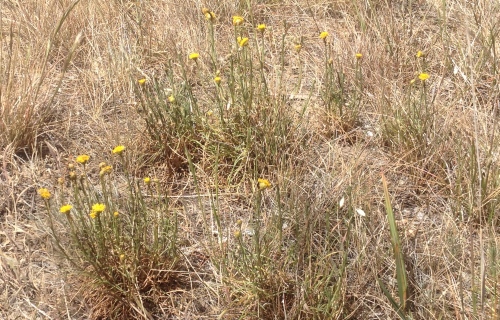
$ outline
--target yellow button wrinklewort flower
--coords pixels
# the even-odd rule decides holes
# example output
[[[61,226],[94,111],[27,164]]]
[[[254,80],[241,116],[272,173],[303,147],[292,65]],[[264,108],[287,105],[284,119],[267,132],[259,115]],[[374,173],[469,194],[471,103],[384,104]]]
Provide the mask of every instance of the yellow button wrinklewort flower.
[[[265,31],[266,27],[266,25],[264,24],[260,24],[257,26],[257,30],[261,32],[262,33]]]
[[[92,206],[92,211],[97,213],[101,213],[106,209],[106,205],[101,203],[97,203]]]
[[[416,57],[419,58],[423,57],[425,55],[422,51],[418,51],[416,54]]]
[[[241,48],[248,45],[248,43],[249,39],[245,37],[238,37],[237,40],[238,44]]]
[[[101,175],[99,176],[103,176],[107,174],[111,173],[112,169],[112,166],[106,166],[102,167],[99,174]]]
[[[114,217],[118,217],[119,216],[119,212],[115,211],[113,214]]]
[[[47,200],[51,198],[51,194],[49,190],[45,188],[41,188],[38,190],[38,194],[41,195],[39,196],[45,200]]]
[[[97,217],[98,213],[94,211],[91,211],[89,214],[89,216],[93,219],[95,219]]]
[[[188,57],[190,60],[194,60],[195,61],[199,58],[199,54],[195,52],[191,53],[190,53]]]
[[[149,177],[145,177],[143,180],[146,185],[149,185],[151,182],[151,178]]]
[[[119,258],[121,263],[122,262],[125,260],[125,255],[124,254],[120,254]]]
[[[76,162],[77,162],[84,165],[89,161],[90,158],[91,157],[85,154],[82,155],[80,155],[76,157]]]
[[[64,214],[68,214],[71,210],[73,208],[72,205],[67,204],[67,205],[62,206],[59,211]]]
[[[214,79],[214,81],[218,86],[220,84],[221,80],[222,79],[218,76],[217,75]]]
[[[360,53],[356,53],[355,55],[356,59],[359,59],[357,60],[362,59],[363,55]]]
[[[172,95],[171,94],[168,98],[168,100],[170,103],[174,103],[175,101],[175,97]]]
[[[233,25],[235,26],[239,26],[244,23],[244,18],[240,16],[233,16],[232,21],[233,21]]]
[[[126,149],[125,146],[121,145],[119,145],[115,147],[112,151],[113,154],[121,155],[125,150]]]
[[[294,48],[297,53],[299,53],[301,51],[302,47],[302,46],[301,44],[297,44],[293,46],[295,47]]]
[[[140,79],[139,78],[138,83],[140,86],[144,86],[146,82],[146,78],[142,78],[144,79]]]
[[[429,74],[425,73],[420,73],[422,74],[419,74],[418,78],[423,82],[425,82],[430,77]]]
[[[319,38],[324,40],[328,37],[329,33],[326,31],[324,31],[320,33]]]
[[[215,16],[214,12],[211,11],[207,8],[202,8],[202,12],[204,15],[206,20],[209,21],[213,21],[215,20]]]
[[[258,186],[260,190],[263,190],[271,187],[272,186],[270,182],[268,181],[270,180],[264,179],[259,178],[258,181]]]

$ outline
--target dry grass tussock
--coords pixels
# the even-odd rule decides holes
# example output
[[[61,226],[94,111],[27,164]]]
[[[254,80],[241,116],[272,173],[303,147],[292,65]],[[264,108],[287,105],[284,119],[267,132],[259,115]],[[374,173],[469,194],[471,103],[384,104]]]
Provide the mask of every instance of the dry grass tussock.
[[[499,37],[500,5],[493,1],[206,1],[3,1],[0,6],[0,318],[83,319],[498,319],[500,310],[498,261],[500,176],[499,157]]]

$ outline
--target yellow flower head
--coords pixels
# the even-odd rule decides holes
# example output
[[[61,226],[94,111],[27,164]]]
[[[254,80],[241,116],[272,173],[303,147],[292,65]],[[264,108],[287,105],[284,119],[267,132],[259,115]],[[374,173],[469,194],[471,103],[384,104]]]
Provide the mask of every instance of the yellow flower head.
[[[326,31],[324,31],[320,33],[319,38],[324,40],[328,37],[329,33]]]
[[[241,48],[248,45],[248,43],[249,39],[245,37],[241,38],[243,37],[238,37],[237,40],[238,44]]]
[[[92,206],[92,211],[97,213],[101,213],[102,212],[106,209],[106,205],[101,203],[97,203]]]
[[[213,21],[215,20],[215,16],[214,12],[211,11],[207,8],[202,8],[202,12],[204,15],[207,21]]]
[[[294,48],[297,53],[299,53],[301,51],[302,47],[302,46],[301,44],[297,44],[293,46],[295,47]]]
[[[119,216],[119,212],[117,211],[116,210],[113,214],[114,217],[118,217]]]
[[[95,219],[97,217],[98,213],[94,211],[91,211],[89,214],[89,216],[93,219]]]
[[[213,110],[208,110],[210,111],[207,111],[206,115],[209,117],[213,115]]]
[[[67,214],[70,212],[73,207],[71,207],[73,206],[68,204],[63,206],[60,209],[60,213]]]
[[[244,20],[244,18],[240,16],[233,16],[232,21],[234,26],[239,26],[243,24]]]
[[[146,78],[143,78],[138,80],[138,84],[141,86],[144,86],[146,82]]]
[[[101,175],[99,176],[103,176],[107,174],[111,173],[112,169],[112,166],[106,166],[102,167],[99,174]]]
[[[171,103],[174,103],[176,99],[175,98],[173,95],[171,95],[168,97],[168,101]]]
[[[191,61],[192,60],[196,61],[199,57],[199,53],[193,52],[194,53],[190,53],[188,57]]]
[[[149,185],[151,182],[151,178],[149,177],[145,177],[143,180],[146,185]]]
[[[121,155],[126,149],[125,146],[121,145],[119,145],[115,147],[112,151],[113,154]]]
[[[218,85],[219,85],[221,81],[221,77],[217,76],[214,78],[214,82]]]
[[[234,233],[234,237],[237,239],[241,238],[241,232],[240,230],[236,230]]]
[[[47,200],[51,198],[51,194],[49,190],[45,188],[40,188],[38,191],[38,193],[42,199]]]
[[[257,30],[261,32],[262,33],[265,31],[266,27],[266,25],[264,24],[260,24],[257,26]]]
[[[420,73],[422,74],[419,74],[418,78],[423,82],[425,82],[430,77],[429,74],[425,73]]]
[[[99,165],[100,170],[101,169],[106,166],[107,166],[106,162],[100,162]]]
[[[356,59],[359,59],[357,60],[362,59],[363,55],[360,53],[356,53],[355,55]]]
[[[258,186],[260,190],[263,190],[271,187],[272,186],[270,182],[268,181],[270,180],[264,179],[259,178],[258,181]]]
[[[425,54],[421,51],[420,50],[416,53],[416,57],[419,58],[423,57]]]
[[[85,154],[82,155],[80,155],[76,157],[76,162],[77,162],[84,165],[89,161],[90,158],[91,157]]]
[[[121,263],[122,262],[125,260],[125,254],[120,254],[119,258]]]

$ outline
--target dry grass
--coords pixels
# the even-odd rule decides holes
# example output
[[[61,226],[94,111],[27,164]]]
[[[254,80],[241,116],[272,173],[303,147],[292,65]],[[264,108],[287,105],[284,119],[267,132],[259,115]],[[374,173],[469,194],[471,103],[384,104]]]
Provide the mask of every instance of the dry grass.
[[[6,1],[0,7],[0,318],[79,319],[121,317],[179,319],[394,319],[399,316],[411,319],[498,319],[500,310],[498,264],[500,172],[499,161],[499,75],[498,64],[500,5],[493,1],[266,1],[81,1]],[[83,153],[90,154],[89,181],[98,181],[97,162],[114,163],[114,185],[121,195],[126,188],[126,173],[139,181],[146,176],[157,177],[168,203],[165,211],[178,217],[177,263],[152,264],[135,283],[141,286],[115,299],[111,291],[75,269],[55,248],[43,203],[36,191],[42,187],[57,190],[58,178],[68,178],[67,164]],[[409,287],[404,310],[396,310],[388,295],[401,305],[397,271],[385,207],[381,173],[386,176]],[[147,115],[175,108],[164,100],[174,92],[178,108],[195,105],[197,116],[188,121],[179,114],[175,121],[151,131],[158,123]],[[237,32],[250,38],[248,47],[237,51],[231,17],[237,13],[247,20]],[[201,12],[203,6],[216,13],[214,45],[218,57],[212,62],[210,25]],[[109,151],[118,144],[126,145],[130,168],[115,161]],[[258,190],[256,181],[263,176],[272,182],[272,189]],[[148,194],[145,202],[153,215],[158,212]],[[259,22],[268,25],[262,37],[254,28]],[[191,51],[201,53],[197,64],[186,57]],[[213,79],[217,71],[221,74],[220,92]],[[318,36],[324,30],[329,32],[326,45]],[[61,236],[67,231],[62,223],[55,227]],[[422,72],[431,75],[425,82],[417,78]],[[253,85],[252,101],[244,92]],[[246,119],[237,112],[249,107]],[[141,78],[148,80],[143,88],[136,81]],[[303,49],[297,54],[293,46],[300,43]],[[84,257],[81,268],[91,270]],[[71,236],[60,241],[71,246]],[[387,287],[385,295],[378,281]]]

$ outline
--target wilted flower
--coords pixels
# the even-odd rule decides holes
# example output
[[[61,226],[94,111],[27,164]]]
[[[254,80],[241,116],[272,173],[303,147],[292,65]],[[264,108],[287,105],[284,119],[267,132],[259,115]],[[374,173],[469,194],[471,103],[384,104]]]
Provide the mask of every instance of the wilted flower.
[[[240,16],[233,16],[233,25],[235,26],[239,26],[244,23],[244,18]]]
[[[89,155],[83,154],[84,155],[80,155],[76,157],[76,162],[77,162],[84,165],[89,161],[90,157]]]
[[[95,219],[97,217],[98,213],[94,211],[91,211],[89,214],[89,216],[93,219]]]
[[[41,188],[38,190],[38,194],[41,195],[39,196],[45,200],[47,200],[51,198],[51,194],[49,190],[45,188]]]
[[[117,211],[116,210],[113,214],[114,217],[118,217],[119,216],[119,212]]]
[[[422,74],[419,74],[418,78],[423,82],[425,81],[430,77],[429,74],[425,73],[420,73]]]
[[[145,85],[146,81],[146,78],[143,78],[138,80],[138,84],[141,86]]]
[[[295,43],[294,48],[298,54],[301,50],[302,48],[302,45],[300,44],[296,44]]]
[[[107,174],[111,173],[112,169],[112,166],[106,166],[102,167],[99,174],[101,175],[99,176],[103,176]]]
[[[70,212],[73,207],[71,207],[73,206],[68,204],[63,206],[60,209],[60,213],[67,214]]]
[[[272,186],[270,182],[268,181],[270,180],[264,179],[259,178],[258,181],[258,186],[260,190],[263,190],[271,187]]]
[[[120,254],[119,258],[121,263],[122,262],[123,262],[125,258],[125,255],[124,254]]]
[[[328,37],[329,33],[326,31],[324,31],[320,33],[319,38],[324,40]]]
[[[112,151],[113,154],[117,154],[120,155],[126,150],[125,146],[121,145],[119,145],[115,147]]]
[[[191,61],[192,60],[196,61],[199,57],[199,53],[193,52],[194,53],[190,53],[188,57]]]
[[[174,103],[175,101],[175,97],[172,95],[171,94],[168,98],[168,100],[170,103]]]
[[[207,21],[214,21],[215,19],[215,14],[207,8],[202,8],[202,12],[204,15]]]

